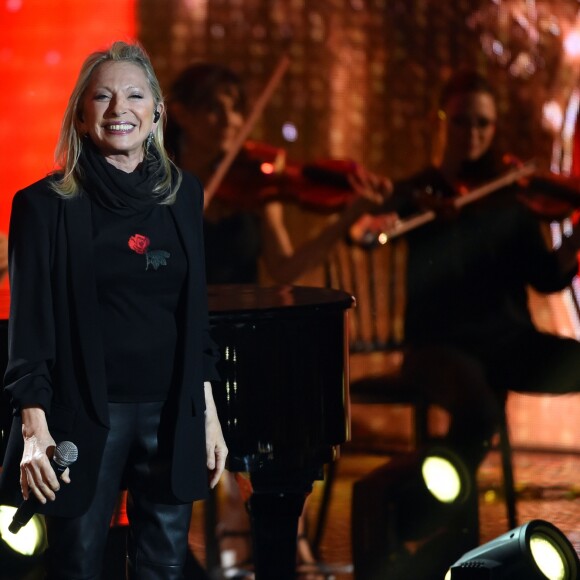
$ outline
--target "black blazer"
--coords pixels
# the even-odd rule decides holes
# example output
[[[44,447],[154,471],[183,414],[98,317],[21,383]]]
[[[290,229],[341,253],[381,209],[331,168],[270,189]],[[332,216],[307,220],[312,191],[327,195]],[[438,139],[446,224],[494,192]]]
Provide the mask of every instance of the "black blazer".
[[[79,458],[71,468],[71,484],[62,486],[55,502],[47,502],[44,513],[75,517],[86,510],[92,497],[108,429],[107,389],[93,259],[90,199],[85,194],[64,200],[48,188],[48,177],[17,193],[13,200],[9,236],[11,299],[9,327],[9,362],[4,382],[16,410],[0,479],[0,488],[4,501],[20,502],[19,471],[23,442],[18,410],[25,405],[40,405],[45,409],[51,434],[56,441],[69,440],[78,445]],[[206,497],[208,488],[206,461],[203,381],[218,378],[215,368],[217,351],[209,336],[202,225],[203,190],[198,180],[186,173],[174,204],[166,207],[173,217],[188,263],[183,349],[177,358],[180,362],[179,383],[173,391],[164,414],[172,457],[171,490],[178,501],[186,502]]]

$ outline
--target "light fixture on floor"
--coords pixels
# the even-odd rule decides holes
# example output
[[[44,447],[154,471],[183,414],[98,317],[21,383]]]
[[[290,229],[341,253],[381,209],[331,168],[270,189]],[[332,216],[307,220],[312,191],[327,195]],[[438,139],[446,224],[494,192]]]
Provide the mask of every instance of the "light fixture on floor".
[[[446,580],[577,580],[580,576],[580,564],[577,553],[565,535],[551,523],[536,519],[514,529],[485,544],[466,553],[452,565],[446,576]]]
[[[397,456],[381,467],[355,483],[353,490],[352,513],[352,537],[354,576],[356,580],[409,580],[441,580],[448,568],[449,562],[479,543],[478,499],[474,476],[459,457],[451,449],[440,446],[432,446],[419,452]]]
[[[0,578],[30,578],[34,577],[31,572],[40,565],[41,557],[47,546],[46,531],[43,517],[35,514],[28,523],[16,534],[11,533],[8,528],[17,509],[10,506],[0,505],[0,559],[2,566],[0,572]]]

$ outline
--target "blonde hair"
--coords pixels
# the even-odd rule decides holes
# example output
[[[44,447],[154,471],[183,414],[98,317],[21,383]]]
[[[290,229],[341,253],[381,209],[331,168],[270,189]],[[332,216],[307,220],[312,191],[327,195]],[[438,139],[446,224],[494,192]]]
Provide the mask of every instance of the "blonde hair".
[[[158,178],[152,193],[160,198],[160,203],[167,204],[173,203],[182,179],[181,171],[170,160],[164,147],[163,128],[166,119],[165,108],[159,106],[163,101],[162,91],[148,55],[139,44],[130,44],[117,40],[108,50],[94,52],[87,57],[82,66],[65,111],[55,152],[55,159],[62,177],[55,179],[51,185],[55,192],[64,197],[74,197],[80,193],[82,174],[79,161],[83,146],[83,139],[80,133],[80,122],[82,110],[82,100],[96,69],[105,62],[128,62],[139,66],[144,72],[154,99],[155,109],[161,113],[160,119],[152,133],[153,137],[148,144],[143,143],[145,159],[153,159],[152,148],[157,152],[160,166],[157,174]]]

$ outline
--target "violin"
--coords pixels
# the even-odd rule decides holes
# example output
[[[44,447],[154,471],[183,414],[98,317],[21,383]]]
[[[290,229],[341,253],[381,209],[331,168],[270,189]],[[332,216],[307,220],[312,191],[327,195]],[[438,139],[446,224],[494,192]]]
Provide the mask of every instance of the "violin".
[[[498,177],[473,189],[461,184],[456,187],[456,196],[442,201],[437,209],[429,209],[403,220],[395,220],[394,224],[387,229],[381,228],[381,217],[372,216],[364,221],[364,225],[356,224],[351,228],[350,236],[352,241],[364,245],[385,244],[393,239],[435,220],[441,215],[458,213],[463,207],[481,200],[489,195],[515,183],[519,184],[520,188],[516,199],[534,212],[541,220],[560,221],[571,216],[580,206],[580,179],[539,171],[534,161],[513,163],[513,156],[506,156],[506,161],[510,163],[513,167]]]
[[[580,179],[551,173],[537,173],[524,182],[518,199],[541,218],[554,221],[560,221],[572,215],[580,206]]]
[[[251,210],[271,200],[279,200],[295,202],[302,206],[316,211],[333,212],[342,209],[355,196],[348,176],[356,171],[358,166],[355,162],[348,160],[321,160],[305,164],[301,164],[289,161],[285,149],[247,139],[213,196],[238,210]]]
[[[580,179],[538,170],[532,160],[524,163],[512,154],[505,154],[502,158],[502,162],[507,171],[503,176],[484,185],[471,192],[464,184],[457,187],[458,195],[467,195],[467,200],[457,202],[455,207],[460,207],[466,203],[470,203],[504,187],[504,177],[506,181],[505,185],[511,185],[511,177],[515,177],[519,187],[517,198],[520,202],[542,219],[549,220],[562,220],[570,216],[580,205]],[[478,191],[481,195],[474,195],[474,191]]]
[[[248,139],[251,131],[289,66],[290,61],[287,55],[282,55],[273,73],[231,146],[216,168],[205,188],[205,206],[215,197],[238,209],[251,209],[275,196],[281,199],[292,199],[311,209],[333,211],[340,209],[355,197],[349,176],[357,172],[357,164],[349,160],[324,160],[304,165],[288,162],[285,150]]]

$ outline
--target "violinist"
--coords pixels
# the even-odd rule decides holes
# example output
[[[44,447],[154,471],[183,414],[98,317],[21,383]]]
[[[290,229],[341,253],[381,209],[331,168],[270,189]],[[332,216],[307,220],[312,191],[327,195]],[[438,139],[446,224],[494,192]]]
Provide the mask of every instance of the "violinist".
[[[366,212],[377,206],[390,191],[390,182],[367,173],[361,169],[351,175],[349,180],[355,193],[336,221],[302,247],[293,248],[285,226],[282,201],[275,196],[267,197],[267,202],[248,207],[245,198],[259,199],[254,190],[267,185],[247,178],[238,179],[239,168],[235,167],[236,172],[228,186],[229,190],[239,182],[238,203],[231,203],[231,196],[225,200],[218,193],[210,199],[206,198],[205,225],[208,283],[236,283],[257,281],[257,260],[262,258],[270,276],[278,283],[291,283],[306,271],[322,262],[335,242],[347,232],[350,225]],[[195,64],[183,71],[175,81],[170,94],[170,115],[167,128],[167,143],[181,167],[198,175],[206,184],[220,159],[231,145],[244,120],[246,112],[246,99],[241,80],[227,68],[212,64]]]
[[[534,326],[528,306],[527,287],[531,286],[543,294],[559,291],[568,285],[577,271],[578,233],[566,238],[558,250],[553,251],[542,232],[541,218],[521,201],[522,187],[518,184],[499,190],[477,202],[455,210],[449,200],[455,199],[465,185],[475,188],[505,172],[495,149],[497,110],[494,92],[487,80],[475,72],[461,70],[449,80],[442,93],[439,115],[444,145],[440,161],[408,179],[395,184],[393,199],[402,218],[426,209],[435,209],[439,218],[407,235],[409,248],[407,282],[408,293],[405,320],[406,353],[403,371],[414,386],[429,401],[448,410],[451,419],[446,442],[457,450],[475,471],[484,457],[497,426],[498,402],[504,403],[507,390],[557,394],[580,391],[580,344],[574,340],[540,332]]]
[[[335,220],[312,239],[298,248],[293,247],[284,219],[284,202],[274,194],[263,201],[259,201],[259,190],[267,187],[271,194],[271,183],[253,182],[250,164],[243,151],[235,162],[227,184],[228,196],[221,196],[219,188],[212,197],[207,185],[220,161],[232,146],[245,121],[247,114],[246,96],[241,79],[228,68],[216,64],[201,63],[191,65],[180,73],[171,87],[168,102],[169,109],[166,143],[179,167],[197,175],[206,186],[204,235],[205,239],[207,280],[209,284],[230,283],[258,283],[258,261],[263,260],[270,278],[279,283],[291,283],[309,269],[322,263],[333,244],[347,233],[349,227],[366,212],[382,203],[391,190],[390,182],[359,170],[349,178],[353,191],[352,198]],[[236,562],[243,562],[249,554],[249,523],[233,478],[225,477],[222,484],[226,487],[226,504],[220,524],[222,550],[231,549],[237,552]],[[298,541],[299,561],[314,564],[314,559],[302,534]],[[258,200],[254,203],[247,203],[248,198]]]

